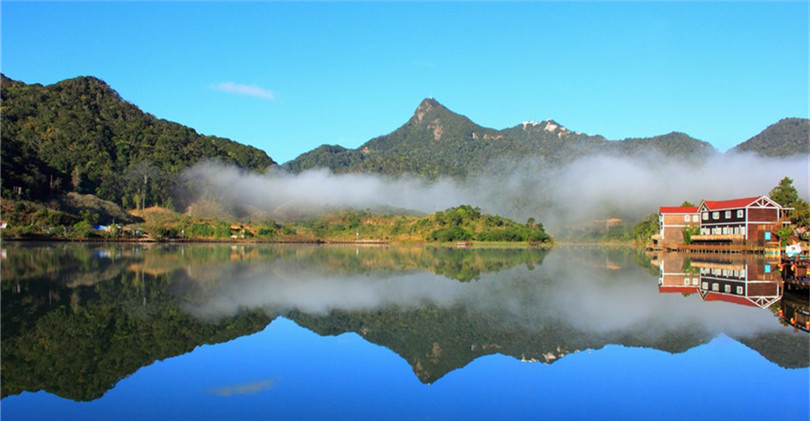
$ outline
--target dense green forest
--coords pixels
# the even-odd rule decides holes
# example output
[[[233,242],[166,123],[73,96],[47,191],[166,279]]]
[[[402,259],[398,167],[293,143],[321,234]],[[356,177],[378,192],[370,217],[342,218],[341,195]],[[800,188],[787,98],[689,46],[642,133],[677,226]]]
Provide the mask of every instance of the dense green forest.
[[[760,133],[748,140],[736,146],[732,150],[740,152],[754,152],[761,155],[778,157],[793,155],[799,153],[805,154],[810,153],[810,120],[802,118],[786,118],[768,127]]]
[[[172,207],[172,194],[179,172],[202,160],[213,159],[255,171],[263,171],[275,163],[264,151],[223,138],[200,135],[189,127],[156,118],[124,100],[104,82],[92,77],[80,77],[45,86],[14,81],[3,75],[0,87],[2,122],[2,198],[14,198],[48,202],[67,192],[89,193],[127,208],[161,205]]]

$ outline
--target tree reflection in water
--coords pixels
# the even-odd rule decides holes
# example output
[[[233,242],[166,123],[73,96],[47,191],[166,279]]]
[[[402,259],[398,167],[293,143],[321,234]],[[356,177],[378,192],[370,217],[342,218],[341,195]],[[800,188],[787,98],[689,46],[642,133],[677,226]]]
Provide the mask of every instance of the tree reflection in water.
[[[708,302],[700,292],[701,268],[712,268],[699,262],[652,260],[627,248],[500,249],[463,249],[436,247],[388,247],[260,245],[103,245],[6,243],[2,267],[2,396],[41,389],[74,400],[96,400],[123,378],[154,361],[189,352],[200,344],[219,343],[261,330],[279,315],[324,336],[354,331],[367,340],[387,347],[407,360],[420,380],[428,384],[484,355],[499,353],[520,359],[552,363],[574,352],[616,344],[682,353],[724,332],[783,367],[808,367],[808,337],[783,327],[776,314],[759,308]],[[698,278],[698,291],[665,294],[672,266],[681,270],[680,280]],[[778,299],[771,306],[777,310],[782,303]]]

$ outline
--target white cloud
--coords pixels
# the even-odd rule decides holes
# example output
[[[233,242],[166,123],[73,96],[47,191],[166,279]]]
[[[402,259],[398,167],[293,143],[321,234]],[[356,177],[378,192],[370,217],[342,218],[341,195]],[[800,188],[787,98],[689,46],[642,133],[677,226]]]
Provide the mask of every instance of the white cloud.
[[[260,87],[256,85],[250,85],[240,84],[228,81],[216,84],[212,84],[211,88],[215,90],[241,95],[251,96],[271,101],[275,100],[275,94],[271,91]]]
[[[225,397],[236,395],[252,395],[266,389],[272,388],[274,385],[273,379],[268,379],[266,380],[258,381],[249,383],[232,385],[209,390],[209,394]]]

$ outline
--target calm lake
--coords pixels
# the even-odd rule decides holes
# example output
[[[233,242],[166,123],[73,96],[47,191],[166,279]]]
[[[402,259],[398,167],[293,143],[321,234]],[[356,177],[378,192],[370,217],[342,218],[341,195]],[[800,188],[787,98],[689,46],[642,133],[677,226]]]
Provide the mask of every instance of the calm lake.
[[[2,243],[2,421],[31,420],[322,419],[326,420],[453,419],[807,419],[810,409],[810,334],[789,324],[792,317],[810,309],[807,296],[783,290],[772,262],[728,256],[647,256],[626,248],[484,249],[274,245],[190,245],[56,244]]]

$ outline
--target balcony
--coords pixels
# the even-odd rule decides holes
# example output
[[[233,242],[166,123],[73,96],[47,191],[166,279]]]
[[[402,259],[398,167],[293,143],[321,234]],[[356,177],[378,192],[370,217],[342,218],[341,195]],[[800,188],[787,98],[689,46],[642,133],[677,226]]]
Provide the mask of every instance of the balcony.
[[[745,234],[713,234],[711,235],[695,235],[691,236],[691,241],[694,242],[724,241],[725,242],[741,242],[745,240]]]

